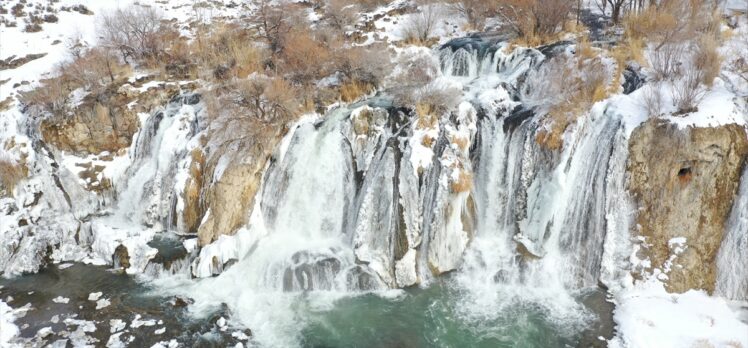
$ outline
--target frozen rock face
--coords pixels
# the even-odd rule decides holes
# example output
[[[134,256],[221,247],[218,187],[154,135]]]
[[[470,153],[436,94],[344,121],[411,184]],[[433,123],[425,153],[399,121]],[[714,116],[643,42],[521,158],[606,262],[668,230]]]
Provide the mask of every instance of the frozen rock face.
[[[644,239],[641,258],[649,257],[652,267],[667,273],[668,290],[672,292],[683,292],[689,289],[703,289],[711,292],[715,289],[716,269],[715,258],[722,242],[726,222],[732,208],[748,149],[748,142],[744,128],[735,124],[709,128],[692,128],[680,129],[675,125],[653,118],[635,129],[630,140],[630,155],[627,169],[630,174],[629,188],[640,208],[637,219],[640,234]]]
[[[72,111],[70,116],[51,117],[43,121],[40,128],[45,140],[61,150],[78,153],[100,153],[104,151],[115,152],[130,146],[133,135],[138,131],[139,121],[135,112],[126,106],[131,100],[124,94],[115,94],[100,100],[89,95]]]
[[[269,155],[265,153],[271,151],[273,147],[257,146],[240,149],[238,154],[243,154],[247,157],[226,164],[226,168],[218,168],[218,172],[213,174],[216,181],[203,188],[207,198],[206,202],[207,210],[197,231],[200,246],[205,245],[215,240],[222,235],[232,235],[243,225],[247,222],[252,206],[255,195],[258,191],[267,159]],[[192,205],[190,209],[195,209]]]

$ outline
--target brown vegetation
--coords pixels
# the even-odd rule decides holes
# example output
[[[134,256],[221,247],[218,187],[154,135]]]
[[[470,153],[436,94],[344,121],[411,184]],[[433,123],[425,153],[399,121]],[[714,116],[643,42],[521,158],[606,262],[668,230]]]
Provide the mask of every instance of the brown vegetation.
[[[27,175],[27,168],[19,163],[4,159],[0,159],[0,196],[11,195],[17,183]]]
[[[555,35],[561,30],[564,23],[569,16],[574,4],[572,1],[564,0],[499,0],[497,10],[498,17],[503,20],[506,26],[520,37],[523,42],[531,45],[535,45],[547,42],[555,38]]]

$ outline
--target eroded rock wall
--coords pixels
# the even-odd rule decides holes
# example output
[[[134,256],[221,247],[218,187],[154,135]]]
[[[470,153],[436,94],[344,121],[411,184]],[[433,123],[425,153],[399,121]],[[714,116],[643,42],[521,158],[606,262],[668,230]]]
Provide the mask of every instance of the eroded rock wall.
[[[723,238],[724,227],[734,201],[741,171],[748,153],[748,141],[744,127],[734,124],[708,128],[682,128],[663,120],[651,119],[635,129],[630,139],[630,155],[627,168],[629,175],[629,188],[639,207],[637,218],[638,231],[633,233],[644,237],[640,258],[650,258],[652,268],[658,268],[667,274],[668,291],[683,292],[689,289],[704,289],[711,293],[715,288],[716,270],[715,259]],[[685,238],[685,245],[680,245],[682,240],[674,238]]]

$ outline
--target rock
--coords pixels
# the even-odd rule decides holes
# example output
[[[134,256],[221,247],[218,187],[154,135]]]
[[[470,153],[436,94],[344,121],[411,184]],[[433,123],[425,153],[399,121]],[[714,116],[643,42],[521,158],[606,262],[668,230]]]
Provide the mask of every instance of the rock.
[[[37,54],[29,54],[23,57],[16,58],[16,56],[11,56],[3,60],[0,60],[0,71],[5,70],[14,69],[23,65],[29,62],[43,57],[47,55],[47,53],[41,53]]]
[[[131,100],[123,96],[119,98],[115,96],[107,97],[100,101],[88,95],[78,107],[74,109],[72,117],[66,116],[55,116],[45,119],[42,123],[40,128],[45,141],[54,145],[59,149],[80,154],[97,154],[104,151],[115,152],[130,146],[133,135],[138,131],[139,121],[135,112],[125,105]]]
[[[260,186],[265,167],[270,155],[282,137],[281,133],[269,135],[263,139],[256,139],[242,146],[237,150],[222,148],[215,152],[227,156],[242,156],[228,162],[217,178],[204,180],[203,193],[209,213],[202,220],[197,232],[199,245],[203,246],[215,240],[222,234],[232,235],[242,226],[246,223],[254,203],[254,198]],[[222,160],[217,155],[208,165],[209,169],[204,175],[215,172],[218,164]]]
[[[630,176],[628,185],[639,207],[637,222],[640,227],[639,234],[645,238],[645,243],[652,246],[644,248],[642,257],[650,257],[652,267],[665,270],[666,262],[671,255],[670,240],[681,236],[686,239],[685,250],[679,253],[666,281],[668,290],[672,292],[683,292],[689,289],[703,289],[711,293],[715,286],[716,269],[715,260],[723,235],[725,222],[730,212],[739,182],[741,170],[748,154],[748,141],[744,128],[735,124],[709,128],[689,128],[681,130],[676,125],[657,119],[651,119],[634,130],[629,143],[630,153],[627,169]]]
[[[113,256],[112,255],[113,261],[114,269],[119,268],[126,269],[130,267],[130,259],[128,249],[124,245],[120,244],[120,245],[116,247]]]

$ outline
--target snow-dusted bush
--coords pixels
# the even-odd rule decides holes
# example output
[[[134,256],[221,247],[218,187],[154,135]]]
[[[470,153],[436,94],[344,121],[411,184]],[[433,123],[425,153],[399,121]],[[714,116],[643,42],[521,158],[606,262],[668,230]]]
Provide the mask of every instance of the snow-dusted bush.
[[[327,0],[324,4],[324,9],[325,13],[323,18],[326,23],[331,27],[342,32],[353,26],[358,18],[360,9],[359,4],[348,0]]]
[[[162,14],[152,6],[134,5],[103,13],[100,18],[98,29],[101,34],[103,44],[111,49],[119,51],[125,63],[130,58],[138,59],[143,58],[156,58],[165,50],[166,43],[160,38],[163,33],[161,24]]]
[[[403,26],[402,31],[403,37],[406,42],[413,44],[426,44],[432,35],[443,16],[442,10],[438,5],[424,1],[420,1],[418,6],[419,12],[412,14],[408,16]]]

